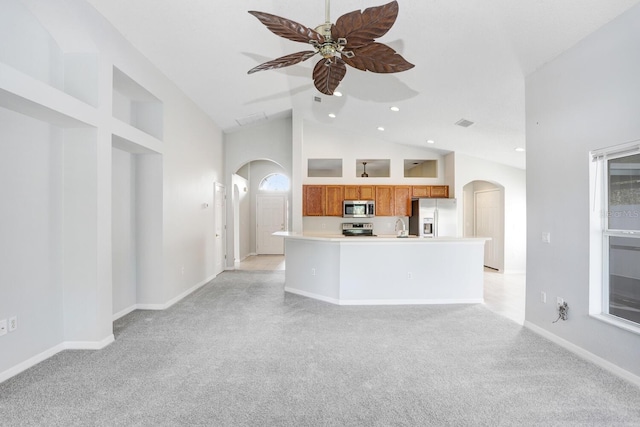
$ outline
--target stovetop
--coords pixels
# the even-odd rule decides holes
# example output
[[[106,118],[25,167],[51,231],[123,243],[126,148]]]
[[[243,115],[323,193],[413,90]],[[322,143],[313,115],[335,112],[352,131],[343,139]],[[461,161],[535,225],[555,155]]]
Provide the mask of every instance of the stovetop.
[[[373,230],[373,223],[342,223],[342,234],[345,236],[367,236],[374,237]]]

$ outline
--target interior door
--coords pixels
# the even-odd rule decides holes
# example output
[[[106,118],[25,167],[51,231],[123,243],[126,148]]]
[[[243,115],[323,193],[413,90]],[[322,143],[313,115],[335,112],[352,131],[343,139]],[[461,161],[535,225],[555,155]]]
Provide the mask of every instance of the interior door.
[[[221,184],[215,182],[214,195],[214,226],[215,238],[214,245],[215,267],[215,274],[217,275],[223,271],[225,267],[225,261],[226,257],[224,244],[225,216],[225,187]]]
[[[286,206],[287,200],[285,195],[258,195],[256,209],[257,217],[256,250],[256,254],[284,254],[284,239],[281,237],[276,237],[271,234],[277,231],[284,231],[287,229]]]
[[[490,268],[500,269],[501,261],[503,256],[501,252],[503,235],[501,199],[501,194],[499,190],[488,190],[474,193],[475,203],[475,235],[478,237],[487,237],[492,238],[485,243],[484,265]]]

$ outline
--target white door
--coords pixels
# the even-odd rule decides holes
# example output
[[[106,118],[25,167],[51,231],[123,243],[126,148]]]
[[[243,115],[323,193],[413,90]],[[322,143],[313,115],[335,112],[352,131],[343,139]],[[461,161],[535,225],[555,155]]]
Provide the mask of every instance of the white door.
[[[490,190],[475,192],[475,235],[478,237],[488,237],[492,239],[485,243],[485,248],[484,265],[491,268],[500,269],[502,257],[503,222],[502,218],[501,195],[500,190]]]
[[[214,226],[215,238],[214,245],[215,267],[215,274],[217,275],[223,271],[225,267],[225,261],[226,257],[224,244],[225,216],[225,187],[221,184],[215,182],[214,195]]]
[[[273,232],[286,230],[286,206],[287,200],[285,195],[258,195],[256,211],[257,215],[256,250],[257,254],[284,254],[284,238],[272,236]]]

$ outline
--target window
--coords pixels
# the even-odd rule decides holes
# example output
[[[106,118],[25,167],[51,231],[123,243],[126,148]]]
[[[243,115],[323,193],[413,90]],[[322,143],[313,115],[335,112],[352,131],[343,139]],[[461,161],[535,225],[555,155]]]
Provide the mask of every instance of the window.
[[[259,190],[263,191],[280,192],[284,192],[289,191],[290,186],[290,182],[288,178],[284,175],[279,173],[275,173],[267,176],[262,180],[259,186]]]
[[[592,267],[590,313],[599,316],[605,320],[640,333],[640,145],[636,144],[592,153],[594,166],[592,167],[594,204],[592,215],[592,238],[592,263],[601,263]]]

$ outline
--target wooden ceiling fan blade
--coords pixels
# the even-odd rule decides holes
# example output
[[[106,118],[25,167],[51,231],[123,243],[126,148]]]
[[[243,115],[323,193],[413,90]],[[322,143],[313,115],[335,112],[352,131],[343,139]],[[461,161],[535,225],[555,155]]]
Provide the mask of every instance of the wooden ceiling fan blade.
[[[415,66],[407,61],[393,49],[386,45],[381,43],[372,43],[361,48],[352,49],[353,56],[349,58],[343,55],[343,59],[346,64],[358,69],[365,71],[369,71],[379,73],[392,73],[405,71]]]
[[[334,58],[320,60],[315,66],[313,72],[313,78],[315,87],[322,93],[328,95],[332,95],[346,74],[346,66],[344,61],[338,57],[332,57]]]
[[[261,22],[271,31],[275,34],[282,37],[293,41],[307,43],[315,41],[321,44],[325,41],[323,36],[314,30],[294,21],[264,12],[253,11],[249,11],[249,13],[256,17]]]
[[[382,6],[368,8],[363,11],[357,10],[341,16],[331,28],[331,33],[334,40],[341,38],[345,38],[347,42],[346,48],[356,48],[364,46],[387,33],[394,24],[398,14],[399,6],[396,0]]]
[[[252,74],[259,71],[275,69],[281,68],[296,64],[300,62],[304,61],[310,58],[317,53],[314,51],[303,51],[284,56],[264,63],[257,66],[248,71],[248,74]]]

